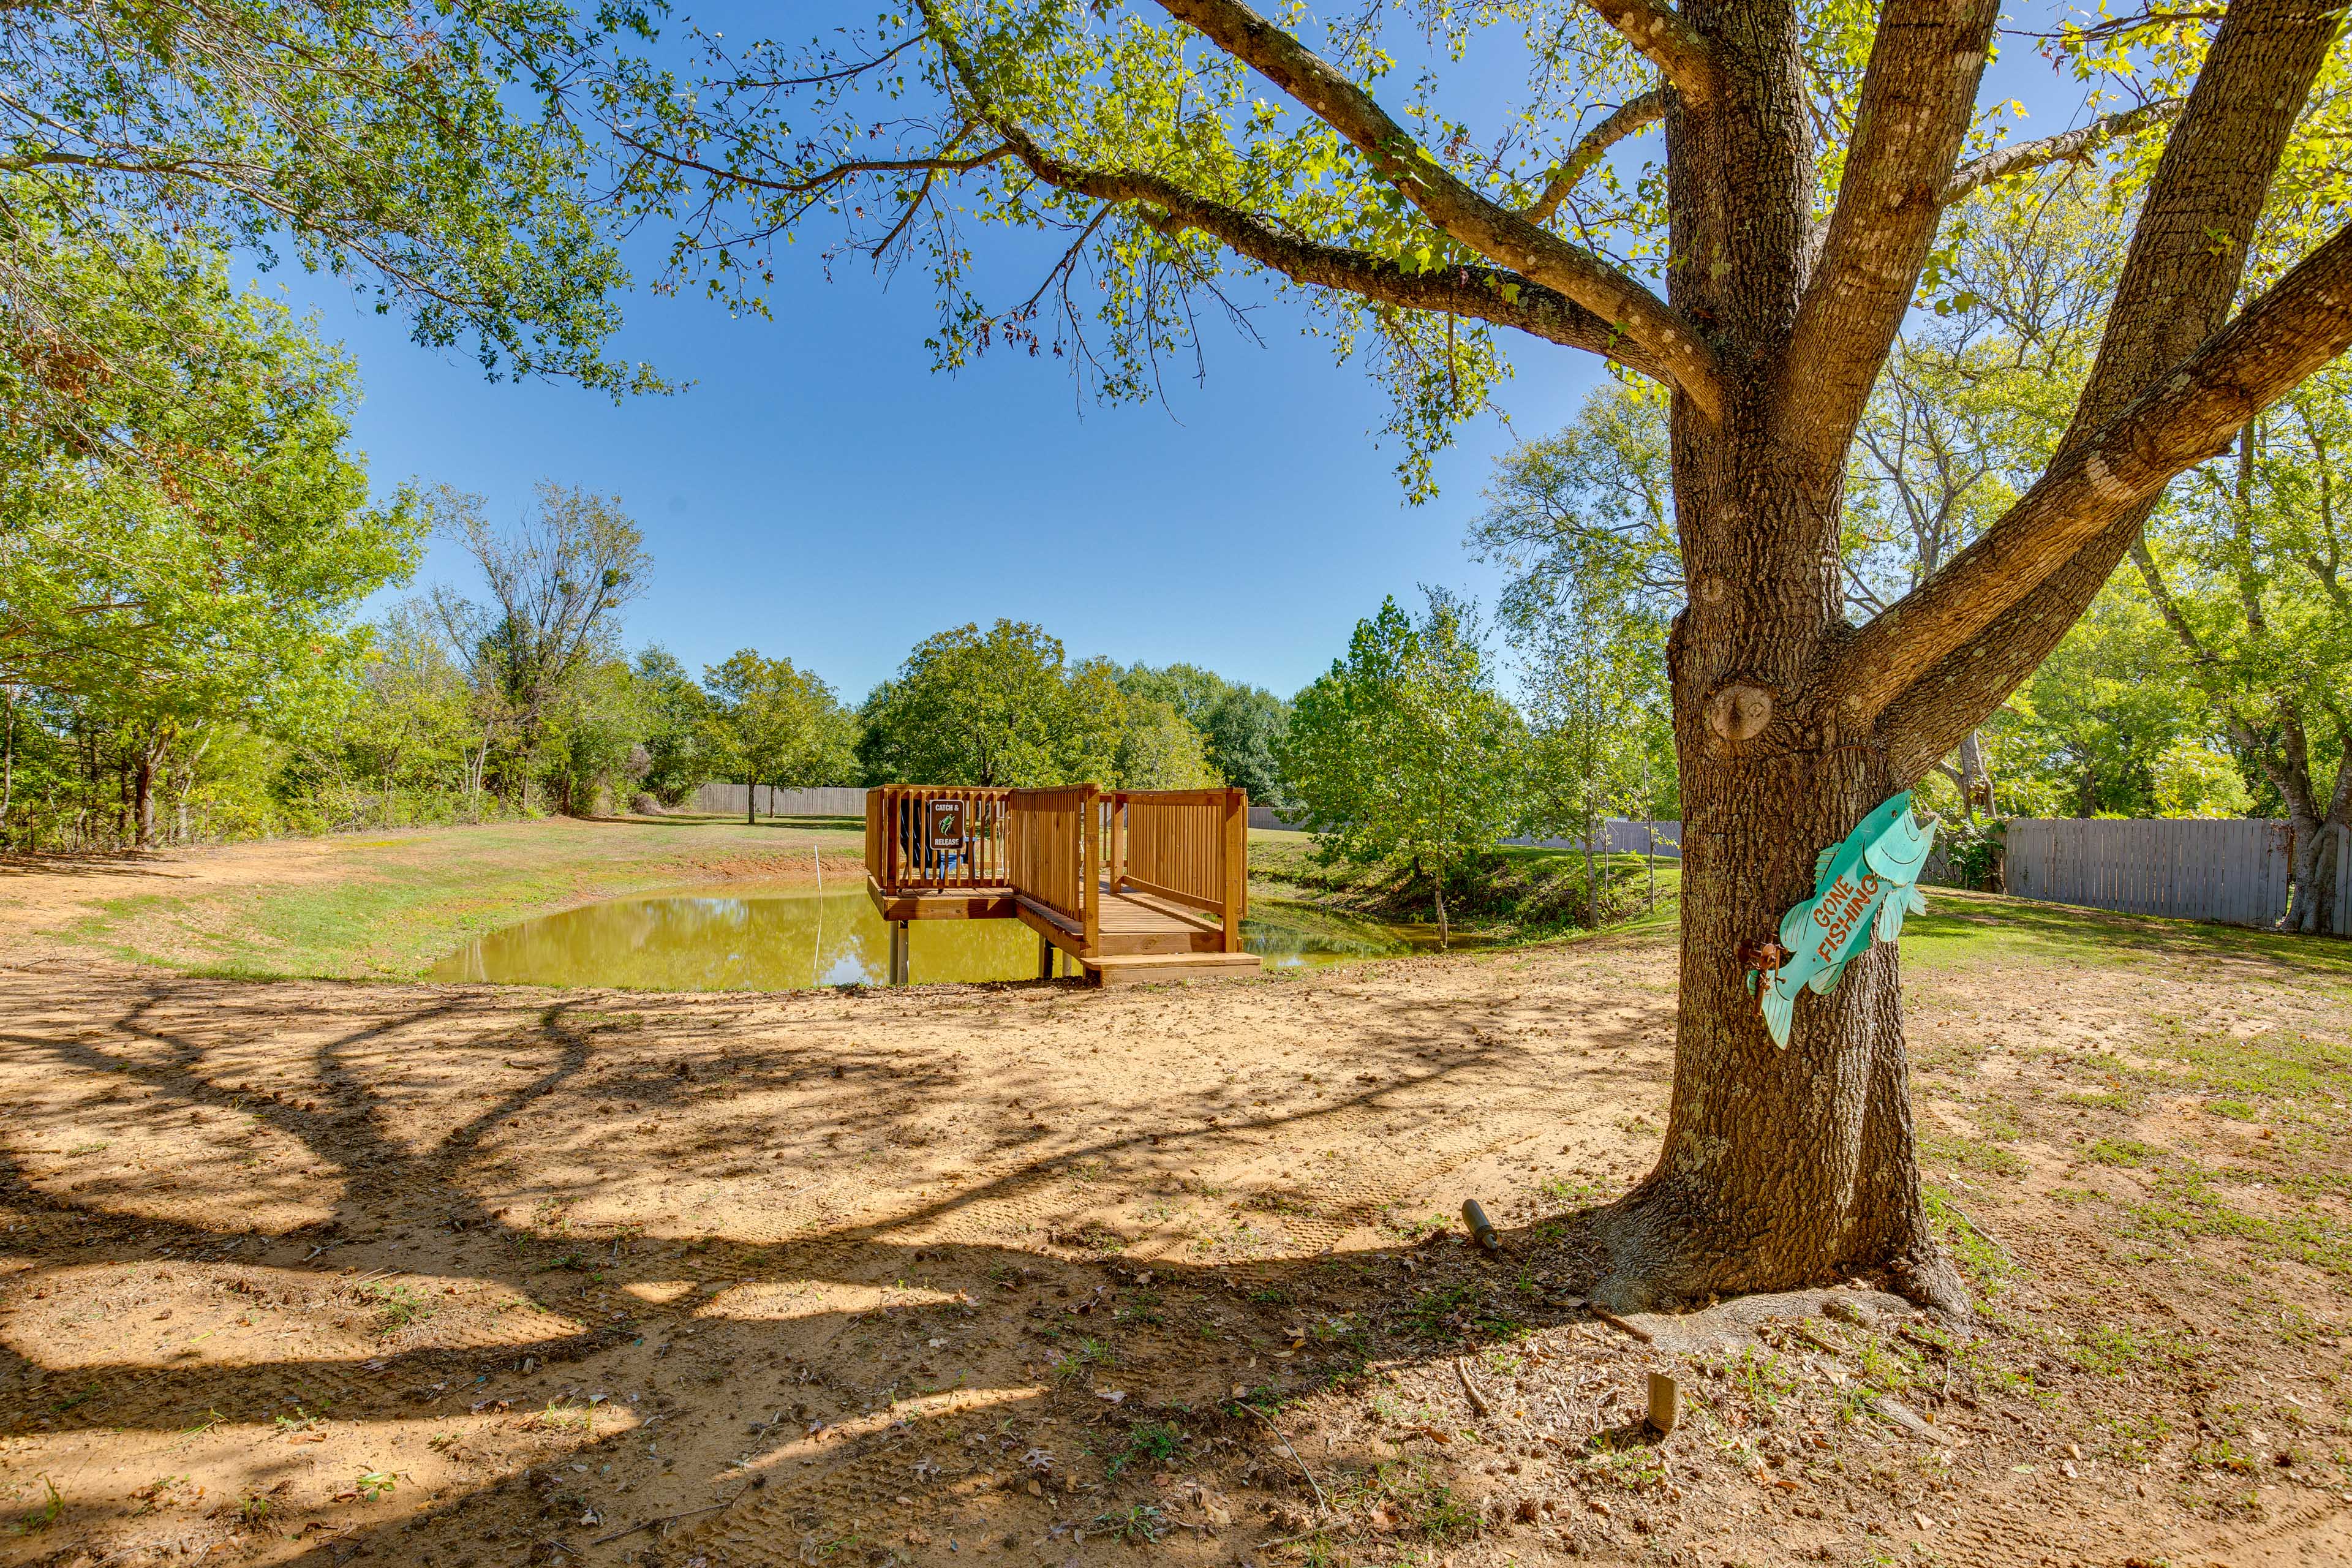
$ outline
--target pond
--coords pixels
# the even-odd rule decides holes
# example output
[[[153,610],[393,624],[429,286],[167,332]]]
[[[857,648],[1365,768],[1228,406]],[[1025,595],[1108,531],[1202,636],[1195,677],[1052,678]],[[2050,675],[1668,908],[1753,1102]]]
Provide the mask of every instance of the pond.
[[[543,917],[484,935],[430,970],[429,980],[702,991],[790,989],[884,982],[887,973],[888,930],[861,889],[835,892],[752,889],[621,898]],[[1436,950],[1434,927],[1364,921],[1307,905],[1261,900],[1244,926],[1244,943],[1275,970]],[[921,921],[910,924],[910,967],[914,983],[1032,979],[1037,971],[1037,938],[1018,921]],[[1457,935],[1454,946],[1475,945]]]

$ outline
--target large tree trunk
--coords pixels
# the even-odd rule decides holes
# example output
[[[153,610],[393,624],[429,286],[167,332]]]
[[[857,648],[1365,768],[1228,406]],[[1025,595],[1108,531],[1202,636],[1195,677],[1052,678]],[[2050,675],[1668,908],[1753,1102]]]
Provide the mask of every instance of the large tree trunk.
[[[1932,1237],[1916,1172],[1895,952],[1874,944],[1827,994],[1801,996],[1789,1048],[1774,1049],[1746,983],[1748,969],[1785,910],[1813,890],[1815,854],[1951,751],[2049,651],[2122,557],[2156,498],[2107,466],[2137,460],[2103,433],[2109,422],[2163,395],[2214,398],[2151,463],[2157,482],[2213,451],[2271,392],[2234,402],[2236,381],[2175,373],[2223,322],[2280,147],[2336,27],[2336,14],[2302,0],[2249,0],[2230,9],[2157,173],[2061,462],[2000,526],[1861,632],[1843,626],[1838,546],[1847,438],[1933,241],[1932,196],[1961,138],[1996,14],[1974,0],[1880,26],[1831,226],[1817,234],[1796,17],[1739,0],[1690,0],[1678,12],[1717,52],[1713,92],[1667,113],[1673,307],[1718,340],[1718,416],[1678,393],[1673,417],[1675,511],[1688,595],[1668,650],[1685,819],[1679,1030],[1669,1127],[1658,1166],[1598,1222],[1611,1256],[1594,1298],[1620,1308],[1717,1292],[1787,1288],[1861,1271],[1923,1301],[1965,1310],[1965,1289]],[[2233,340],[2269,364],[2318,364],[2344,347],[2335,313],[2299,306],[2258,318]],[[2322,321],[2306,349],[2291,341],[2304,321]]]
[[[1753,944],[1773,935],[1784,912],[1813,892],[1818,851],[1841,840],[1866,813],[1903,787],[1879,748],[1828,727],[1791,734],[1779,698],[1802,679],[1801,664],[1838,623],[1840,584],[1833,553],[1811,563],[1764,559],[1757,542],[1820,530],[1721,527],[1727,517],[1837,516],[1843,495],[1801,492],[1758,432],[1678,430],[1676,461],[1692,598],[1669,647],[1685,825],[1676,1069],[1664,1147],[1654,1171],[1601,1219],[1612,1264],[1594,1298],[1621,1310],[1719,1293],[1791,1288],[1867,1273],[1913,1299],[1964,1313],[1967,1291],[1934,1241],[1917,1176],[1895,950],[1874,943],[1828,994],[1801,996],[1789,1047],[1774,1047],[1748,984]]]
[[[1808,460],[1801,390],[1777,385],[1778,354],[1734,371],[1719,422],[1677,397],[1673,426],[1676,514],[1689,595],[1668,647],[1684,813],[1680,994],[1675,1082],[1664,1149],[1654,1171],[1600,1219],[1611,1262],[1593,1296],[1621,1310],[1718,1293],[1796,1287],[1868,1269],[1916,1298],[1965,1311],[1966,1293],[1934,1244],[1917,1184],[1895,952],[1882,944],[1856,960],[1829,994],[1801,999],[1789,1048],[1775,1048],[1747,985],[1749,945],[1774,933],[1783,912],[1812,891],[1815,857],[1899,787],[1880,750],[1831,724],[1797,727],[1788,711],[1822,644],[1843,622],[1843,595],[1837,552],[1844,464]],[[1794,16],[1744,11],[1717,42],[1737,58],[1721,98],[1704,110],[1668,114],[1668,153],[1679,197],[1674,207],[1673,253],[1719,260],[1671,270],[1672,304],[1736,342],[1786,344],[1795,325],[1811,248],[1812,166]],[[1720,0],[1693,0],[1682,15],[1712,35]]]
[[[1675,1081],[1664,1149],[1656,1168],[1608,1217],[1612,1269],[1594,1294],[1621,1310],[1703,1295],[1824,1283],[1867,1272],[1916,1300],[1965,1311],[1966,1291],[1934,1242],[1919,1193],[1895,950],[1874,943],[1827,995],[1801,997],[1789,1047],[1774,1048],[1748,985],[1743,947],[1812,889],[1814,855],[1896,788],[1880,759],[1860,747],[1746,763],[1685,765],[1680,1003]]]
[[[2303,934],[2351,934],[2334,931],[2333,917],[2338,886],[2347,873],[2340,848],[2342,835],[2352,823],[2352,737],[2342,744],[2330,799],[2323,810],[2309,783],[2308,758],[2302,747],[2294,747],[2292,759],[2299,766],[2303,788],[2287,793],[2294,847],[2293,896],[2282,929]],[[2292,731],[2297,741],[2303,738],[2299,725]]]

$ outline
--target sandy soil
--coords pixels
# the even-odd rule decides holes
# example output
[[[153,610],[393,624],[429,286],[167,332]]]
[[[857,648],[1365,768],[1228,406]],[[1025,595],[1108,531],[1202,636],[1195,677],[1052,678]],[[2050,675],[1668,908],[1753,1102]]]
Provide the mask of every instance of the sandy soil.
[[[742,997],[193,979],[50,952],[0,963],[0,1563],[173,1561],[748,1564],[1349,1561],[1473,1565],[1570,1557],[1622,1563],[2310,1563],[2352,1559],[2344,1275],[2326,1247],[2258,1247],[2245,1228],[2125,1234],[2114,1216],[2154,1175],[2084,1159],[2089,1133],[2200,1153],[2313,1226],[2285,1167],[2343,1163],[2340,1142],[2213,1117],[2199,1089],[2095,1098],[2184,1015],[2262,1037],[2344,1028],[2342,991],[2241,965],[2063,966],[2017,954],[1917,983],[1913,1026],[1928,1128],[1980,1129],[1990,1103],[2015,1113],[2008,1171],[1946,1173],[1986,1270],[1987,1312],[1963,1331],[1853,1288],[1612,1326],[1584,1309],[1576,1212],[1629,1184],[1654,1152],[1670,1059],[1671,953],[1654,941],[1538,951],[1393,962],[1278,980],[1096,993],[1060,984]],[[1638,1420],[1649,1371],[1679,1378],[1685,1418],[1661,1441]],[[1475,1194],[1504,1232],[1499,1258],[1465,1245],[1453,1210]]]

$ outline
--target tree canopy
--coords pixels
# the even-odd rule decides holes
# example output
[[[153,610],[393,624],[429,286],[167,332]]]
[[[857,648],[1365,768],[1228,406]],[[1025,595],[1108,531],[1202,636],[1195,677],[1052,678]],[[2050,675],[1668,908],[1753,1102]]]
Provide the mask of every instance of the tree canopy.
[[[711,700],[710,721],[726,760],[751,791],[746,816],[756,822],[759,786],[801,787],[835,783],[849,773],[854,725],[829,686],[811,673],[797,669],[789,658],[768,658],[751,649],[741,649],[721,664],[706,669],[704,683]]]
[[[892,678],[876,688],[864,705],[857,756],[868,777],[877,782],[1034,786],[1112,778],[1119,734],[1120,698],[1108,665],[1068,661],[1060,642],[1034,625],[1000,619],[984,632],[975,624],[943,631],[917,645]]]
[[[615,393],[659,385],[650,372],[605,355],[627,279],[591,187],[597,151],[585,127],[559,110],[562,93],[616,37],[649,37],[654,9],[618,0],[583,22],[571,8],[523,0],[452,0],[426,7],[365,0],[328,6],[268,0],[125,5],[117,0],[19,0],[0,13],[0,291],[21,328],[68,332],[81,278],[48,264],[41,235],[55,228],[79,247],[127,246],[168,236],[244,248],[268,264],[285,249],[304,266],[353,280],[431,348],[467,347],[489,373],[558,375]]]
[[[1164,701],[1202,737],[1210,781],[1243,787],[1253,803],[1277,806],[1284,801],[1275,756],[1290,715],[1288,703],[1262,688],[1237,684],[1199,666],[1182,663],[1156,668],[1139,663],[1129,667],[1118,678],[1121,689],[1132,697]]]
[[[2352,384],[2338,366],[2297,391],[2266,419],[2246,427],[2231,458],[2208,466],[2196,487],[2175,498],[2132,554],[2138,577],[2168,632],[2190,682],[2210,705],[2238,754],[2256,772],[2291,823],[2297,852],[2290,930],[2326,931],[2338,879],[2352,870],[2332,863],[2333,830],[2352,826],[2352,530],[2339,514],[2337,463],[2352,440],[2344,399]]]
[[[1494,848],[1515,820],[1523,731],[1517,714],[1496,691],[1473,609],[1443,594],[1431,594],[1421,616],[1410,616],[1390,597],[1374,616],[1358,622],[1346,654],[1298,695],[1281,753],[1282,773],[1306,811],[1308,826],[1337,854],[1362,859],[1410,861],[1433,879],[1441,942],[1447,936],[1446,882],[1465,862]]]
[[[467,668],[486,732],[505,725],[517,738],[524,781],[536,777],[541,751],[557,732],[563,708],[579,695],[579,683],[593,668],[616,655],[622,609],[645,590],[651,564],[639,529],[614,499],[548,481],[539,485],[534,507],[509,527],[492,521],[481,498],[443,487],[428,500],[436,529],[472,558],[489,593],[488,603],[478,603],[446,586],[436,589],[432,601],[447,636]]]
[[[362,643],[347,630],[348,613],[362,598],[414,566],[423,520],[404,491],[384,508],[368,505],[365,472],[347,447],[354,384],[349,361],[319,344],[278,306],[229,286],[222,258],[205,250],[140,245],[127,270],[116,256],[68,246],[49,259],[84,280],[73,294],[72,341],[105,345],[104,357],[65,371],[44,356],[59,342],[36,340],[0,360],[0,405],[22,416],[0,421],[0,681],[37,689],[89,722],[121,731],[136,759],[135,808],[141,842],[152,837],[152,784],[161,748],[187,725],[240,721],[284,735],[298,730],[347,671]],[[26,384],[68,374],[79,384],[70,410],[43,402]]]

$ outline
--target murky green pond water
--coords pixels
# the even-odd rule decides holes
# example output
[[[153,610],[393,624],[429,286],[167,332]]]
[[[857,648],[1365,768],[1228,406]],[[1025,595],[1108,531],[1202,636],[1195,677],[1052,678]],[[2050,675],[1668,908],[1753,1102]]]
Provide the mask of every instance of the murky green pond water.
[[[884,982],[887,969],[888,931],[861,889],[824,893],[742,889],[619,899],[547,916],[486,935],[444,960],[426,975],[433,980],[684,990],[768,990]],[[1436,948],[1434,928],[1360,921],[1307,906],[1265,900],[1244,923],[1244,943],[1275,968],[1402,955]],[[919,921],[910,929],[912,979],[917,983],[1008,980],[1034,977],[1037,938],[1017,921]]]

